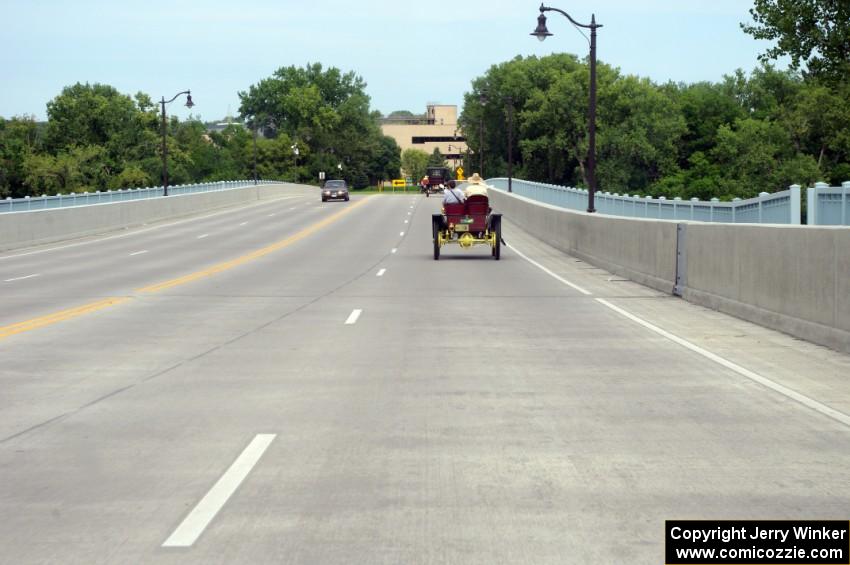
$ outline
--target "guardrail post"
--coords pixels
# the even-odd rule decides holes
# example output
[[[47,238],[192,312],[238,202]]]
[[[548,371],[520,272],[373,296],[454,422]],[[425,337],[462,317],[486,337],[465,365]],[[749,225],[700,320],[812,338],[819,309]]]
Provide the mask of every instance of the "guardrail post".
[[[790,224],[795,225],[801,225],[801,189],[800,185],[794,184],[789,187],[790,193]]]
[[[850,220],[847,215],[848,193],[850,193],[850,181],[846,181],[841,184],[842,189],[841,212],[841,221],[842,225],[848,225],[848,220]]]
[[[816,215],[817,205],[817,201],[815,192],[815,188],[810,186],[811,187],[807,187],[807,225],[817,225]]]
[[[816,182],[814,186],[813,196],[814,196],[815,219],[816,223],[819,223],[819,214],[820,200],[819,191],[821,191],[829,188],[828,184],[824,182]]]
[[[10,213],[13,209],[13,206],[12,197],[7,197],[6,199],[8,203],[8,210]]]
[[[714,216],[715,204],[719,202],[719,198],[715,197],[714,197],[710,199],[710,221],[713,222],[715,221]],[[733,209],[733,215],[734,213],[734,207]]]
[[[690,197],[690,219],[694,221],[695,213],[695,207],[694,203],[699,201],[700,200],[696,197],[692,197],[691,199]]]
[[[758,222],[759,224],[763,223],[763,207],[765,198],[769,196],[769,193],[765,192],[760,192],[758,196],[759,199],[758,204]]]

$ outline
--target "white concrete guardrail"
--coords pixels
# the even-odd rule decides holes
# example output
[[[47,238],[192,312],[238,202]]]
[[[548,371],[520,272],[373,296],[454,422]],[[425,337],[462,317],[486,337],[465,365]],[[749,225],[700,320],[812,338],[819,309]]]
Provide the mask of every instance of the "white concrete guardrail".
[[[850,227],[715,223],[618,217],[570,210],[499,189],[492,189],[490,195],[493,209],[504,214],[505,219],[560,250],[622,276],[665,292],[674,293],[691,302],[715,309],[841,351],[850,352]]]
[[[250,185],[200,192],[185,192],[165,197],[160,196],[67,207],[15,212],[0,215],[0,251],[48,243],[92,235],[172,218],[191,215],[199,212],[283,196],[287,189],[298,185],[267,182],[255,185],[251,180]]]
[[[135,188],[89,192],[61,194],[48,196],[15,198],[8,197],[4,200],[0,200],[0,214],[4,213],[59,208],[73,206],[78,206],[162,197],[164,191],[163,186],[157,187]],[[169,194],[173,196],[193,193],[226,190],[251,186],[255,184],[253,180],[236,180],[234,181],[216,181],[212,182],[169,186]],[[273,184],[279,182],[274,180],[258,180],[256,184]]]

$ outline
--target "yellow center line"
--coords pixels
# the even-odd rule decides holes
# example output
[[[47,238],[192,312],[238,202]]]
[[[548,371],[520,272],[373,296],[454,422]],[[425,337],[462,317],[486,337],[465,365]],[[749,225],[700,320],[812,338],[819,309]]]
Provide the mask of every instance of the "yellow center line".
[[[286,247],[335,222],[355,209],[369,201],[372,197],[370,196],[348,206],[343,210],[294,234],[282,240],[251,252],[245,255],[213,265],[207,268],[179,277],[151,285],[135,289],[137,292],[152,293],[175,287],[225,271],[254,260]]]
[[[0,339],[4,339],[10,336],[81,316],[102,309],[129,301],[130,297],[110,297],[101,300],[68,309],[63,310],[21,322],[5,326],[0,327]]]
[[[370,196],[348,206],[343,210],[298,232],[290,237],[231,260],[216,264],[208,268],[173,279],[136,289],[137,292],[153,293],[180,285],[227,270],[264,256],[294,243],[338,220],[364,204],[373,197]],[[0,327],[0,340],[18,334],[74,318],[109,307],[130,301],[132,297],[108,297],[100,300],[9,325]]]

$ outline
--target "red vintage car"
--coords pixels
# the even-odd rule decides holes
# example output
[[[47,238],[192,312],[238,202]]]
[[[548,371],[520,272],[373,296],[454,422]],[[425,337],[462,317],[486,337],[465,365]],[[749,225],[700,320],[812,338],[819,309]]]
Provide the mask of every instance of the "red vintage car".
[[[432,225],[434,260],[439,260],[442,246],[448,243],[455,243],[465,250],[475,245],[489,245],[491,249],[491,254],[495,260],[499,260],[502,240],[501,225],[501,214],[492,213],[487,195],[476,194],[468,197],[464,203],[444,204],[442,214],[432,214]]]

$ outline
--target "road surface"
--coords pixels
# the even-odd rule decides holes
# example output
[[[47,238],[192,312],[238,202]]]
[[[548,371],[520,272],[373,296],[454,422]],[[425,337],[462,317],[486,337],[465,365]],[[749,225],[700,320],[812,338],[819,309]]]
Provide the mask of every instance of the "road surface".
[[[316,189],[295,190],[280,199],[83,240],[0,255],[0,563],[663,563],[664,519],[846,519],[850,501],[850,357],[693,305],[617,277],[553,250],[505,221],[502,261],[493,261],[487,248],[445,248],[440,262],[432,260],[430,215],[439,208],[439,199],[408,195],[353,196],[349,203],[321,203]]]

